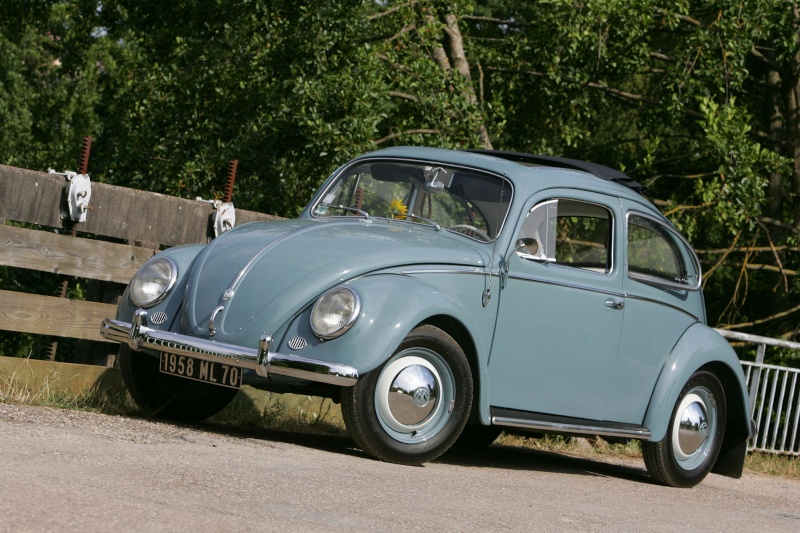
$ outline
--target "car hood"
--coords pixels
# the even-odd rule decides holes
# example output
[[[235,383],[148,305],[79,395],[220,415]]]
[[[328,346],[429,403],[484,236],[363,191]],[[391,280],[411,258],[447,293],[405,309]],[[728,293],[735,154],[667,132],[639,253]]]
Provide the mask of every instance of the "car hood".
[[[182,316],[183,329],[197,336],[208,336],[209,319],[215,313],[215,340],[255,345],[261,335],[275,333],[278,328],[326,289],[361,275],[392,267],[418,265],[454,265],[484,267],[489,258],[464,238],[418,224],[377,220],[351,219],[321,222],[309,220],[258,222],[241,226],[225,233],[210,243],[197,257],[188,276]]]

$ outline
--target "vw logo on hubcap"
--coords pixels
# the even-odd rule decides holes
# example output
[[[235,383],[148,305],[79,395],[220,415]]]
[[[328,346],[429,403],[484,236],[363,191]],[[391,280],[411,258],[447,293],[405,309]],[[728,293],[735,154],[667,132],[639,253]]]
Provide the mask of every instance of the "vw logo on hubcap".
[[[430,398],[430,390],[426,387],[418,387],[413,393],[413,402],[415,406],[420,407],[424,407],[429,402]]]

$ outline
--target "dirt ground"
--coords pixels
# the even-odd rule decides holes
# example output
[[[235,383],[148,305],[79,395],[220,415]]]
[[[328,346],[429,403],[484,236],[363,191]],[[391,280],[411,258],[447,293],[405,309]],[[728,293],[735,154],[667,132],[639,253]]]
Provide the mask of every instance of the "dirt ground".
[[[0,531],[116,531],[399,531],[800,531],[800,482],[748,473],[740,480],[711,475],[695,489],[672,489],[653,484],[641,462],[602,456],[579,456],[494,445],[481,453],[454,451],[423,467],[406,467],[379,462],[364,455],[348,438],[263,430],[233,430],[209,424],[189,426],[49,408],[0,404]]]

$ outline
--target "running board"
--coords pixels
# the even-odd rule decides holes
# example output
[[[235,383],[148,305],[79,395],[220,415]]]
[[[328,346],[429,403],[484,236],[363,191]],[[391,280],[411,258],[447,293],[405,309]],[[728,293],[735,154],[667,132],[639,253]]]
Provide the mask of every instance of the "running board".
[[[604,436],[648,440],[651,434],[650,430],[644,426],[557,416],[493,407],[490,410],[492,425],[511,427],[554,433],[561,433]]]

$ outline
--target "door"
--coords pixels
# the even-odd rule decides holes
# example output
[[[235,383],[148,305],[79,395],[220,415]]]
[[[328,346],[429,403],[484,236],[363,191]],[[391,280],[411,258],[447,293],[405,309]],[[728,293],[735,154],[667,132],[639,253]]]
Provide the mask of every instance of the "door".
[[[507,255],[508,272],[505,287],[501,292],[496,330],[489,364],[490,404],[495,407],[603,421],[622,329],[625,300],[622,294],[622,276],[616,264],[621,223],[618,216],[619,199],[577,191],[536,200],[519,223],[514,247]]]
[[[607,419],[620,422],[640,424],[643,420],[655,383],[668,361],[669,354],[682,335],[693,323],[704,319],[702,296],[700,292],[700,264],[688,243],[674,230],[658,218],[643,212],[637,204],[623,199],[622,205],[626,212],[626,238],[623,287],[627,297],[622,340],[614,374],[614,383],[606,414]]]

